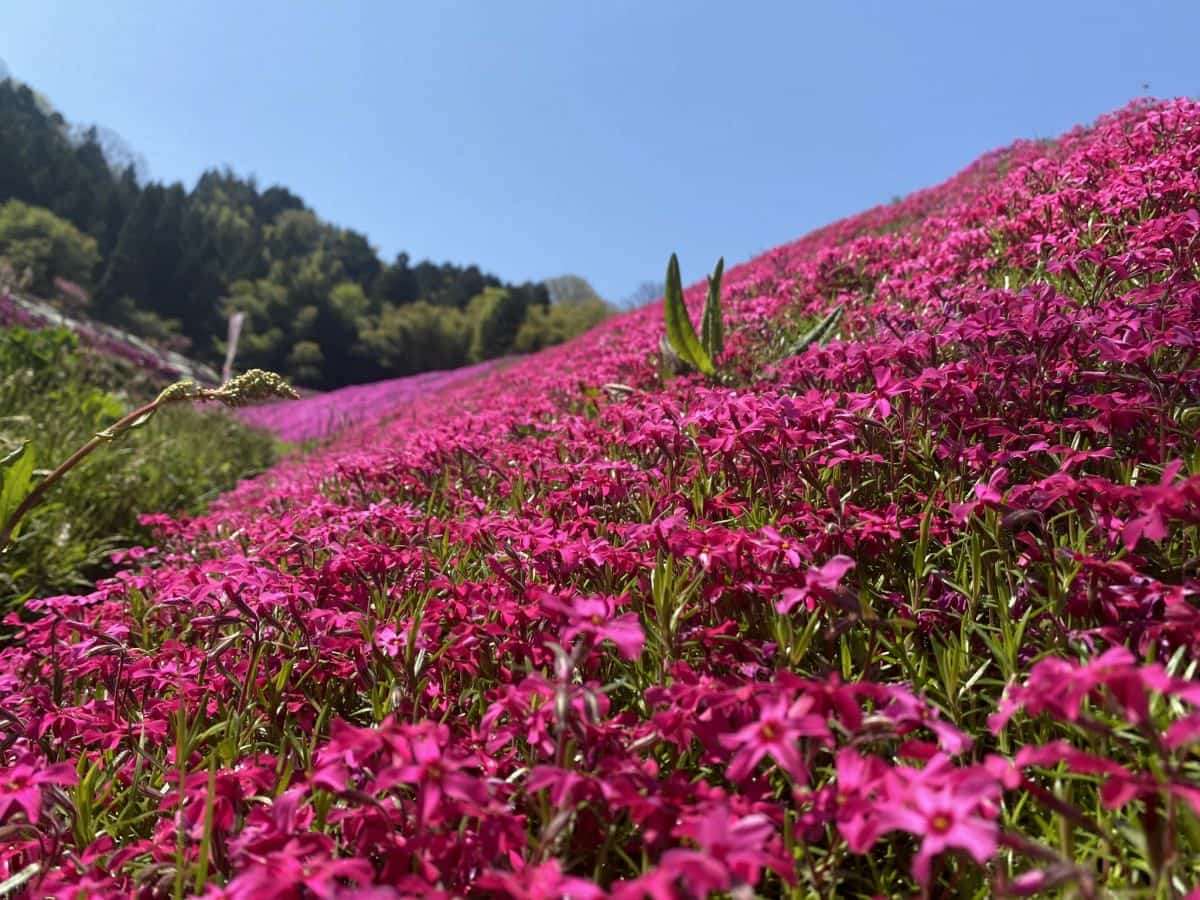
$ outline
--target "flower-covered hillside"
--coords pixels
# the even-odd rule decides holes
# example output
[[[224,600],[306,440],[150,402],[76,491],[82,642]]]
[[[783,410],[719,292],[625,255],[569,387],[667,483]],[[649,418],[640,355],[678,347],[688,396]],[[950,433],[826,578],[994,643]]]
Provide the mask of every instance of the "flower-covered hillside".
[[[453,370],[430,372],[368,384],[351,386],[325,393],[310,394],[299,401],[277,401],[240,410],[238,418],[246,424],[268,430],[285,441],[298,442],[332,438],[354,424],[379,418],[387,410],[401,407],[420,397],[436,393],[451,385],[486,372],[496,364],[493,360]]]
[[[200,520],[160,520],[161,544],[90,596],[38,600],[0,660],[2,875],[32,896],[393,897],[465,896],[667,898],[753,890],[768,896],[1021,895],[1062,890],[1180,895],[1200,883],[1200,609],[1196,600],[1200,534],[1200,371],[1194,366],[1200,322],[1200,103],[1138,104],[1051,144],[1016,144],[941,186],[828,228],[731,271],[726,278],[730,332],[718,379],[663,378],[656,359],[663,313],[654,307],[609,322],[577,341],[391,411],[325,451],[241,486]],[[845,307],[836,339],[789,356],[799,334],[835,307]]]

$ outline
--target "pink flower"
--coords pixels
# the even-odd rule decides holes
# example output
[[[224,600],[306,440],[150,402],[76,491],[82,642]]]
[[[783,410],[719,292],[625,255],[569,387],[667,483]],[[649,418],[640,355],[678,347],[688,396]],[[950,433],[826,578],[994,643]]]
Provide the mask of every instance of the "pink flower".
[[[408,738],[409,762],[381,772],[376,783],[376,788],[385,789],[398,782],[415,785],[418,789],[420,818],[422,823],[428,824],[440,817],[443,798],[448,798],[474,806],[484,805],[487,800],[487,788],[480,779],[466,771],[473,763],[446,750],[447,730],[444,726],[430,728],[414,728]]]
[[[494,891],[512,900],[599,900],[607,896],[606,892],[594,883],[582,878],[565,875],[558,860],[552,859],[538,865],[527,867],[514,872],[491,871],[479,879],[478,888]]]
[[[718,805],[703,815],[687,821],[676,829],[676,834],[692,839],[710,858],[725,867],[733,884],[757,885],[762,867],[768,867],[790,879],[790,868],[782,853],[772,846],[777,839],[776,826],[765,816],[758,813],[736,818],[725,805]]]
[[[1084,701],[1104,688],[1122,710],[1127,720],[1134,725],[1146,722],[1149,715],[1149,691],[1189,697],[1191,689],[1187,683],[1178,683],[1169,678],[1158,664],[1141,665],[1127,648],[1118,645],[1084,664],[1050,656],[1038,662],[1031,670],[1024,685],[1010,685],[996,713],[989,718],[989,728],[997,734],[1018,710],[1023,709],[1030,715],[1048,714],[1062,720],[1074,722],[1079,718]]]
[[[781,598],[776,604],[776,609],[782,614],[787,614],[797,605],[802,603],[809,612],[814,611],[819,601],[827,598],[837,590],[844,575],[856,566],[854,560],[842,555],[837,555],[819,567],[809,568],[806,573],[804,586],[799,588],[787,588],[783,590]]]
[[[382,653],[391,658],[395,658],[402,652],[408,641],[408,632],[398,632],[392,625],[385,625],[375,633],[375,645]]]
[[[640,657],[645,641],[644,632],[635,613],[616,614],[617,604],[613,598],[601,596],[575,596],[569,603],[552,596],[545,596],[542,601],[543,607],[564,614],[568,620],[568,626],[563,632],[562,637],[564,645],[582,634],[593,636],[597,641],[609,640],[613,643],[624,658],[632,660]]]
[[[733,733],[720,736],[721,745],[735,752],[726,770],[726,776],[735,783],[745,780],[761,759],[770,755],[795,783],[802,784],[808,782],[808,771],[799,747],[799,739],[812,736],[826,742],[831,739],[828,727],[823,717],[810,712],[814,702],[811,697],[802,696],[792,702],[780,696],[767,701],[761,708],[757,720]]]
[[[994,819],[999,809],[1000,783],[988,766],[954,767],[947,756],[938,753],[920,770],[902,766],[883,770],[879,761],[864,759],[852,751],[843,751],[838,757],[839,791],[838,827],[853,852],[866,853],[878,837],[890,831],[901,830],[921,838],[921,846],[912,863],[912,876],[923,885],[930,881],[932,859],[948,849],[962,849],[980,864],[990,858],[998,847],[999,831]]]
[[[1126,523],[1121,533],[1121,538],[1127,550],[1133,550],[1142,538],[1158,543],[1165,539],[1168,533],[1167,521],[1169,516],[1182,515],[1186,510],[1195,511],[1194,495],[1189,488],[1194,487],[1195,479],[1191,485],[1181,486],[1172,484],[1183,465],[1183,461],[1176,459],[1165,465],[1158,484],[1137,489],[1132,498],[1138,512]]]
[[[365,859],[332,859],[305,854],[298,845],[291,843],[282,849],[248,865],[219,895],[224,900],[282,900],[297,896],[301,888],[306,888],[314,897],[331,900],[344,894],[346,880],[352,881],[362,888],[370,886],[374,879],[374,867]]]
[[[761,530],[760,542],[764,549],[771,551],[779,556],[792,568],[797,568],[804,562],[805,556],[804,547],[801,542],[791,538],[785,538],[774,527],[764,526]]]
[[[875,813],[874,799],[886,773],[886,766],[877,757],[864,757],[851,747],[841,749],[836,758],[837,820],[838,828],[853,853],[866,853],[882,833],[879,817]]]
[[[42,803],[42,787],[48,785],[74,785],[78,779],[71,763],[61,763],[48,766],[20,763],[0,771],[0,821],[6,821],[13,811],[23,811],[29,824],[35,825],[39,822]]]
[[[912,875],[920,884],[928,884],[933,858],[950,848],[964,849],[978,863],[985,863],[996,851],[999,832],[996,823],[978,814],[979,797],[970,795],[963,795],[950,786],[934,789],[915,786],[904,803],[885,808],[882,818],[883,830],[902,829],[922,838],[921,846],[912,863]]]

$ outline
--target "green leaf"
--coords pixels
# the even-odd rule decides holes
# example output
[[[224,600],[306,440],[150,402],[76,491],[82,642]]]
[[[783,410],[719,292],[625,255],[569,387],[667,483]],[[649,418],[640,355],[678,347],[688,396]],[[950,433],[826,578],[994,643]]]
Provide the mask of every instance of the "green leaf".
[[[28,492],[34,469],[34,452],[32,447],[27,444],[22,447],[23,453],[10,467],[4,475],[3,486],[0,490],[0,525],[6,523]]]
[[[157,407],[153,407],[128,424],[124,430],[131,431],[142,427],[148,423],[154,416],[157,411]]]
[[[707,375],[716,374],[711,359],[699,342],[685,305],[677,256],[672,254],[668,264],[666,281],[664,310],[667,338],[676,355],[687,365]]]
[[[706,352],[714,359],[724,351],[724,333],[720,294],[723,274],[724,262],[723,257],[718,260],[712,275],[708,277],[708,291],[702,318],[701,341]]]
[[[131,422],[125,424],[118,429],[119,422],[99,432],[95,436],[102,440],[111,442],[122,436],[128,432],[144,426],[151,420],[157,411],[158,406],[151,406],[148,410],[140,415]]]
[[[30,864],[21,870],[0,883],[0,896],[5,896],[15,891],[34,877],[40,870],[40,863],[35,862]]]
[[[0,458],[0,467],[6,466],[15,461],[23,452],[30,442],[24,440],[21,444],[2,458]]]
[[[823,344],[833,336],[844,311],[844,307],[839,306],[818,323],[791,348],[788,355],[797,355],[815,344]]]

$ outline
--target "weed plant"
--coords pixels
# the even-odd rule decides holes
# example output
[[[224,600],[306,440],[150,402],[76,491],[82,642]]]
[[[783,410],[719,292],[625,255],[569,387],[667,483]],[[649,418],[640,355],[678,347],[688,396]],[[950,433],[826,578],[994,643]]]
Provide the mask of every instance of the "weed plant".
[[[147,541],[150,533],[138,523],[141,513],[194,514],[241,479],[263,471],[278,455],[278,442],[264,432],[249,428],[217,410],[175,406],[163,410],[154,428],[143,428],[89,458],[57,485],[38,509],[27,517],[0,560],[0,607],[11,608],[30,596],[80,590],[111,569],[107,559],[113,551]],[[11,486],[13,471],[26,465],[34,482],[142,401],[152,388],[144,381],[121,382],[126,367],[81,350],[70,332],[59,328],[35,331],[15,328],[0,330],[0,458],[8,458],[0,473]]]

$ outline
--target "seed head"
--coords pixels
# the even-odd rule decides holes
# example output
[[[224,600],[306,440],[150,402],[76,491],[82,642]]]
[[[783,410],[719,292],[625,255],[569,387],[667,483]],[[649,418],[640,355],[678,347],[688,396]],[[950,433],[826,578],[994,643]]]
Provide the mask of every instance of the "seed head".
[[[220,388],[206,393],[206,397],[217,400],[230,407],[238,407],[274,397],[289,399],[298,399],[299,395],[295,391],[281,376],[275,373],[259,369],[252,369],[232,379]]]

